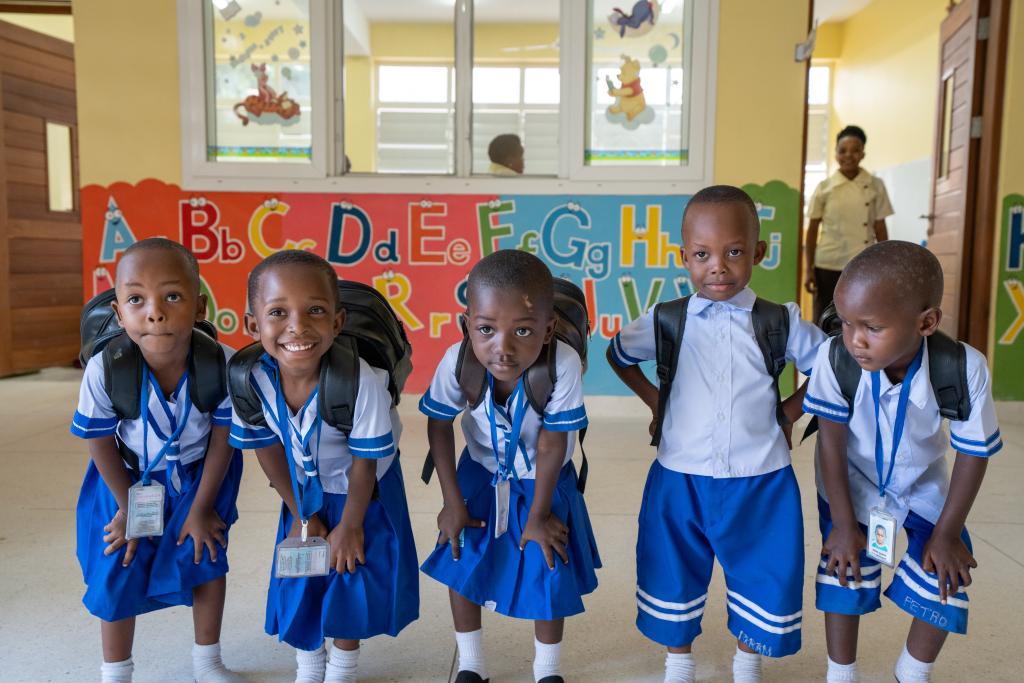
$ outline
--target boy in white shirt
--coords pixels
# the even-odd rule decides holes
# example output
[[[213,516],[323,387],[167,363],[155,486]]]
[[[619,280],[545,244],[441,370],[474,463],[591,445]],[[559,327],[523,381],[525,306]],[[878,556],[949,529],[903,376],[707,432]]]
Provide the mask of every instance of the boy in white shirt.
[[[826,343],[819,348],[803,409],[822,418],[817,453],[820,524],[825,545],[816,581],[817,607],[824,611],[829,660],[828,681],[857,681],[856,650],[859,616],[880,608],[881,565],[866,553],[866,529],[890,526],[885,553],[873,547],[871,555],[892,560],[893,532],[901,526],[908,532],[908,548],[885,595],[914,617],[905,647],[894,671],[899,683],[930,680],[930,671],[948,632],[966,633],[968,604],[963,588],[971,583],[970,569],[977,566],[964,524],[984,476],[988,458],[1002,448],[985,358],[975,349],[961,344],[959,353],[969,407],[963,409],[963,419],[951,420],[949,443],[957,452],[951,481],[944,464],[947,447],[931,364],[945,361],[933,350],[941,315],[943,280],[940,262],[928,250],[908,242],[888,241],[869,247],[852,260],[843,272],[836,290],[835,305],[842,324],[842,340],[834,339],[861,369],[852,405],[844,396]]]

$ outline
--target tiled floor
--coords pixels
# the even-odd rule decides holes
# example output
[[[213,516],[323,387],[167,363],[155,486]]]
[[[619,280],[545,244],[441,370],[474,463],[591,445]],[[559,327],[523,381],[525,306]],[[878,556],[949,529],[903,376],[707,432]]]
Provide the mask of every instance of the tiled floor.
[[[85,446],[67,432],[77,394],[80,372],[51,370],[39,375],[0,381],[0,676],[5,681],[97,681],[100,657],[98,625],[79,603],[83,587],[74,552],[74,507],[87,459]],[[653,450],[646,446],[646,421],[633,400],[597,399],[588,402],[593,422],[588,436],[591,476],[587,500],[604,563],[597,592],[586,599],[587,613],[568,621],[562,666],[569,681],[661,681],[663,650],[643,638],[634,626],[636,516]],[[1004,404],[999,407],[1005,449],[995,458],[969,522],[979,566],[971,593],[971,634],[951,638],[935,670],[935,681],[1019,681],[1024,575],[1024,405]],[[263,606],[278,505],[256,462],[247,460],[239,506],[241,517],[231,534],[229,589],[222,643],[227,664],[254,682],[289,681],[293,673],[293,652],[262,632]],[[395,639],[380,637],[364,643],[360,664],[362,681],[447,681],[454,648],[446,592],[425,576],[421,583],[421,618]],[[813,571],[820,545],[816,525],[811,447],[797,449],[793,458],[803,491],[807,556],[802,652],[785,660],[765,662],[767,681],[823,681],[825,657],[821,615],[813,609]],[[191,615],[182,607],[140,617],[135,647],[136,681],[190,681]],[[412,396],[402,404],[404,467],[414,530],[421,557],[432,547],[440,494],[436,484],[428,488],[417,479],[425,444],[425,420],[416,413]],[[529,624],[486,614],[485,641],[492,682],[531,681],[532,630]],[[864,681],[891,681],[891,668],[904,640],[909,617],[888,603],[862,623],[860,667]],[[699,681],[728,680],[734,643],[725,629],[725,606],[720,572],[716,571],[701,637],[695,642]]]

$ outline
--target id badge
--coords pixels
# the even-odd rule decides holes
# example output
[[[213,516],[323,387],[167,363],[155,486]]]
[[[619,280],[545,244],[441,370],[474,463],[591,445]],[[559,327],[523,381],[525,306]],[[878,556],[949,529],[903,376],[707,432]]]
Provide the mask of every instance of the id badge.
[[[499,538],[507,531],[509,514],[510,500],[510,482],[506,479],[500,479],[495,486],[496,512],[496,520],[494,532],[494,537]]]
[[[297,538],[286,538],[276,546],[275,578],[301,578],[315,576],[323,576],[329,574],[329,567],[330,545],[324,538],[314,536],[304,540]]]
[[[881,508],[876,507],[871,510],[869,515],[868,532],[867,555],[881,563],[890,567],[894,567],[896,528],[896,518]]]
[[[140,481],[129,487],[128,494],[128,504],[126,528],[126,539],[132,539],[157,536],[163,535],[164,526],[165,488],[161,483],[155,481],[146,486]]]

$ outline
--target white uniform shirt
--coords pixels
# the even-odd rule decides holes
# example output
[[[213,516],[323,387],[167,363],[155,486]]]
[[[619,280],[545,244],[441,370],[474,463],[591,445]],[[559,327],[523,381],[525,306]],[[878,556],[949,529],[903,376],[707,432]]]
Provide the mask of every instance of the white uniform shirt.
[[[183,466],[204,458],[212,425],[227,426],[231,424],[231,400],[227,396],[212,413],[202,413],[189,401],[185,401],[188,391],[187,382],[191,381],[186,370],[169,400],[161,401],[161,390],[154,377],[148,392],[148,429],[144,425],[141,414],[136,420],[118,420],[110,398],[104,387],[104,372],[103,353],[97,353],[87,363],[81,386],[78,406],[71,425],[71,433],[85,439],[115,435],[138,456],[140,467],[145,467],[144,451],[148,450],[148,457],[154,459],[183,418],[186,422],[177,441],[169,445],[164,457],[153,467],[153,471],[166,470],[168,460],[180,459]],[[229,347],[221,345],[228,359],[235,352]],[[190,408],[185,416],[186,402]]]
[[[573,348],[558,340],[555,354],[556,380],[543,416],[537,414],[527,401],[520,436],[521,448],[517,450],[515,461],[516,473],[520,479],[534,479],[536,472],[537,443],[541,427],[548,431],[572,432],[586,427],[588,423],[583,398],[581,359]],[[492,444],[490,420],[488,416],[492,399],[489,387],[478,406],[463,416],[462,427],[470,457],[492,473],[498,471],[498,456],[504,461],[513,415],[512,396],[494,412],[499,453],[495,454]],[[468,406],[468,401],[459,386],[455,372],[460,342],[449,348],[441,360],[430,386],[420,401],[420,410],[429,417],[450,422]],[[576,439],[569,437],[563,462],[563,466],[571,460]]]
[[[815,266],[822,269],[842,270],[849,261],[865,248],[876,241],[874,222],[894,214],[883,181],[862,169],[852,181],[838,171],[819,184],[812,196],[808,211],[808,218],[822,220],[815,255]]]
[[[904,427],[891,480],[886,490],[885,508],[901,525],[910,509],[933,523],[938,520],[947,496],[949,477],[944,456],[948,445],[965,454],[981,457],[992,456],[1002,447],[985,357],[970,346],[966,346],[966,366],[971,412],[967,421],[950,421],[950,436],[947,440],[930,380],[928,351],[926,344],[921,366],[911,381]],[[847,452],[850,487],[855,514],[861,523],[868,523],[870,510],[881,503],[875,457],[876,424],[871,389],[871,373],[862,370],[855,397],[852,417],[829,361],[829,342],[819,347],[803,410],[825,419],[848,425]],[[883,475],[888,474],[897,404],[902,384],[892,385],[885,372],[880,372],[880,400],[879,423],[883,449]],[[817,486],[821,497],[827,498],[818,467]]]
[[[757,295],[748,287],[727,301],[718,302],[696,295],[689,300],[684,333],[657,455],[660,464],[676,472],[720,478],[746,477],[773,472],[790,464],[790,451],[776,417],[776,396],[753,330],[752,309]],[[622,368],[657,358],[653,309],[621,330],[611,343],[613,359]],[[825,336],[819,329],[802,319],[796,303],[785,303],[790,319],[786,356],[805,374],[809,373],[816,349]]]
[[[348,491],[348,475],[353,456],[376,459],[378,480],[385,474],[395,458],[402,427],[396,410],[392,408],[386,371],[371,366],[359,358],[359,382],[351,434],[347,437],[341,432],[318,419],[317,388],[296,415],[285,405],[288,431],[291,441],[295,470],[300,484],[305,481],[303,458],[311,458],[325,493],[344,494]],[[229,443],[238,448],[264,448],[282,442],[282,427],[278,413],[277,363],[265,352],[250,374],[250,381],[261,397],[266,426],[254,426],[243,421],[233,410]]]

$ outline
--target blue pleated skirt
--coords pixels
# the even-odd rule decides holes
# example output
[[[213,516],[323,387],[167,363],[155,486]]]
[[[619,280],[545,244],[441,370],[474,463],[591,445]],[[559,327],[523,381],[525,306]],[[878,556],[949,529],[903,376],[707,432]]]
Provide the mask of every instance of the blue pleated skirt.
[[[416,552],[400,465],[397,457],[378,483],[378,494],[370,503],[364,519],[364,549],[366,564],[357,566],[355,573],[338,573],[333,569],[324,577],[276,579],[272,568],[267,601],[265,631],[299,650],[319,649],[325,638],[359,640],[382,634],[394,636],[419,616],[419,590]],[[341,519],[347,495],[325,493],[323,506],[318,514],[328,529],[333,529]],[[292,514],[283,504],[275,546],[285,538],[292,523]]]
[[[200,564],[194,564],[194,544],[189,536],[179,547],[177,539],[197,494],[205,462],[201,460],[184,467],[186,474],[180,495],[172,496],[165,471],[154,472],[152,478],[166,487],[165,529],[162,536],[140,539],[134,559],[128,567],[122,567],[126,546],[108,556],[102,554],[105,548],[103,527],[111,521],[118,509],[117,501],[101,477],[94,463],[90,461],[81,490],[76,510],[77,554],[86,586],[83,602],[90,613],[103,620],[114,621],[175,605],[192,606],[192,589],[226,575],[229,568],[226,549],[219,549],[217,562],[212,562],[208,550],[204,550]],[[231,526],[238,518],[236,503],[243,466],[242,454],[235,449],[214,504],[215,510],[228,527],[223,533],[227,539]],[[133,482],[139,478],[131,473]]]
[[[472,602],[507,616],[533,620],[553,620],[584,612],[582,597],[597,589],[596,570],[601,563],[583,496],[577,490],[577,473],[571,462],[562,467],[550,510],[569,527],[568,551],[569,563],[564,565],[556,555],[555,569],[549,569],[538,544],[529,542],[522,552],[519,545],[533,499],[535,482],[531,479],[511,480],[510,485],[510,508],[507,532],[494,539],[496,505],[491,473],[463,452],[457,471],[458,480],[471,517],[487,521],[486,528],[466,528],[460,561],[453,561],[449,544],[438,545],[421,567],[424,572]]]

